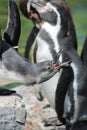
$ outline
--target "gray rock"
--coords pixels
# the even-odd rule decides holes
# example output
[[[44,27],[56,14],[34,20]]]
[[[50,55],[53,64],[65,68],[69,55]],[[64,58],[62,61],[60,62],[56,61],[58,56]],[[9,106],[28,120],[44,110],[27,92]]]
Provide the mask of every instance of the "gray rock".
[[[0,99],[0,105],[1,103],[0,108],[0,130],[24,130],[25,126],[26,116],[26,111],[24,103],[23,104],[22,99],[17,98],[19,97],[13,96],[5,96],[7,97],[1,96]]]

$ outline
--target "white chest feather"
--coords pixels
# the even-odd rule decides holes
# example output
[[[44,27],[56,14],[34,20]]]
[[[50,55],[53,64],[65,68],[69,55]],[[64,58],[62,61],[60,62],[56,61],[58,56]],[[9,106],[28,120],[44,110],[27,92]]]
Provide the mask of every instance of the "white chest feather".
[[[55,94],[59,78],[61,74],[61,72],[62,70],[55,75],[49,80],[43,83],[42,84],[37,86],[38,90],[43,92],[45,96],[48,100],[51,106],[55,109]],[[37,62],[40,62],[48,60],[53,60],[52,51],[50,49],[50,40],[47,40],[47,41],[43,39],[45,38],[41,37],[40,36],[40,31],[39,33],[34,44],[34,47],[36,43],[37,45],[36,58]],[[58,40],[58,34],[60,30],[61,26],[60,21],[61,23],[60,19],[60,15],[58,18],[58,23],[54,26],[53,26],[50,24],[46,22],[41,25],[41,29],[46,31],[47,35],[48,34],[52,41],[53,47],[53,49],[51,46],[51,49],[55,50],[56,53],[58,53],[59,49],[60,51]],[[62,60],[62,59],[63,58],[59,59]]]
[[[55,49],[57,53],[59,51],[59,47],[58,38],[57,39],[58,35],[58,34],[60,30],[61,26],[60,27],[60,22],[55,26],[51,26],[49,23],[45,22],[42,27],[42,29],[46,30],[46,31],[49,35],[53,41],[54,45],[54,49]]]
[[[49,46],[46,41],[45,41],[39,37],[37,39],[38,47],[36,55],[37,62],[40,62],[48,60],[53,60],[52,55],[50,51]]]
[[[45,39],[44,41],[44,38],[40,36],[40,31],[37,37],[36,38],[33,48],[34,48],[37,43],[37,47],[38,45],[36,55],[37,62],[41,62],[47,60],[53,60],[51,51],[50,48],[50,44],[54,47],[52,48],[51,48],[53,51],[54,49],[57,54],[60,48],[59,47],[58,38],[57,38],[60,28],[60,26],[56,25],[58,26],[52,26],[46,22],[42,25],[41,30],[45,30],[46,32],[49,36],[52,41],[52,45],[50,42],[50,40],[47,40],[49,39],[48,37],[46,41]]]
[[[23,79],[21,75],[20,75],[16,72],[7,70],[3,63],[1,63],[0,66],[0,86],[5,85],[16,82],[21,82],[19,83],[23,82]]]

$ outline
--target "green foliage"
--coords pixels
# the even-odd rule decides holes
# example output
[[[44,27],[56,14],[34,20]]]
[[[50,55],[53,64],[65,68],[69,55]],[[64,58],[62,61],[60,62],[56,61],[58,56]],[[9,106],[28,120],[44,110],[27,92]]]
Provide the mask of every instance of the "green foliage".
[[[77,1],[73,0],[67,0],[69,5],[72,6],[78,6],[87,5],[87,0],[78,0],[80,1],[76,0]]]

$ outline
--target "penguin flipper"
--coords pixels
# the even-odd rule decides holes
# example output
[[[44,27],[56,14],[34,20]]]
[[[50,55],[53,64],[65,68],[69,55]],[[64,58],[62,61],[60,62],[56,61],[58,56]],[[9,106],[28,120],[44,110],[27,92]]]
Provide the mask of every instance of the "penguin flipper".
[[[8,7],[8,20],[6,29],[4,33],[4,40],[10,44],[12,46],[17,46],[18,44],[19,39],[21,30],[21,25],[19,12],[18,8],[16,4],[13,0],[9,0]]]
[[[39,29],[35,26],[34,26],[31,32],[28,37],[25,49],[25,58],[29,59],[27,58],[29,58],[29,54],[32,46],[39,31]]]
[[[5,96],[15,94],[17,92],[14,90],[10,90],[2,88],[0,88],[0,96]]]

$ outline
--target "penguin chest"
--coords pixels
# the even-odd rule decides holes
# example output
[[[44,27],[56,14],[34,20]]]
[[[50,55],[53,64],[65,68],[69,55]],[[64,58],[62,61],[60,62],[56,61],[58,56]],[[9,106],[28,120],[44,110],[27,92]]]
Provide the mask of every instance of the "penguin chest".
[[[36,38],[36,39],[33,46],[33,62],[35,63],[42,62],[48,60],[54,60],[56,57],[57,52],[58,54],[59,48],[58,42],[56,37],[57,36],[54,36],[51,30],[48,34],[45,30],[40,30],[40,31],[37,37]],[[36,86],[38,90],[37,91],[41,92],[43,96],[47,98],[51,106],[51,107],[55,109],[55,95],[58,82],[61,72],[62,71],[60,71],[56,73],[52,78],[45,82],[41,84]],[[61,59],[59,60],[62,60],[62,56]]]
[[[33,48],[33,62],[37,62],[35,63],[42,62],[48,60],[53,60],[52,55],[50,51],[49,46],[47,42],[48,41],[46,41],[39,36],[38,36],[35,41]]]
[[[60,75],[59,72],[55,74],[52,78],[45,82],[39,85],[40,89],[44,94],[45,96],[48,100],[48,101],[53,109],[55,109],[55,99],[57,86]],[[61,71],[60,72],[61,74]]]

